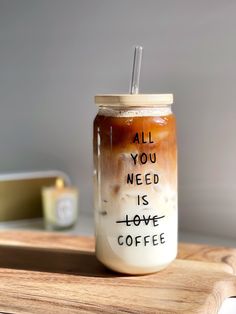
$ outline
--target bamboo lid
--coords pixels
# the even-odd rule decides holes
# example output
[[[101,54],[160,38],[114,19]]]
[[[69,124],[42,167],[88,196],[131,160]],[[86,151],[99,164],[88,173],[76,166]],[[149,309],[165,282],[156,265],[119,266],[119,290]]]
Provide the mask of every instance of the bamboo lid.
[[[162,106],[169,105],[173,104],[173,94],[102,94],[100,95],[96,95],[95,98],[95,103],[98,105],[106,105],[115,106],[119,105],[124,106]]]

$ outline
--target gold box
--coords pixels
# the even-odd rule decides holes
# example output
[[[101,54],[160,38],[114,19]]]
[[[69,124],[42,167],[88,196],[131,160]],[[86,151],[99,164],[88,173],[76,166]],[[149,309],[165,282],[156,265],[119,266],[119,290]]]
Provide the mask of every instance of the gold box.
[[[37,172],[31,172],[11,174],[0,174],[0,221],[5,221],[23,219],[34,218],[42,216],[42,208],[41,191],[42,187],[54,185],[57,178],[60,178],[64,180],[65,184],[70,184],[70,180],[68,176],[63,172],[59,171],[41,171]]]

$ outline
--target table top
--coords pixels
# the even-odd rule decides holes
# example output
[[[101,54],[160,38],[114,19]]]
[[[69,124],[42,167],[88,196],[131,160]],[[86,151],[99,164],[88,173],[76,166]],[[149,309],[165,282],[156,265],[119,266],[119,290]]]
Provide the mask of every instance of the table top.
[[[142,276],[129,276],[115,273],[108,270],[97,261],[94,254],[94,241],[92,237],[85,237],[55,233],[24,231],[0,231],[0,311],[7,313],[78,313],[78,311],[85,313],[186,313],[217,313],[224,299],[236,295],[236,250],[231,248],[215,247],[204,245],[183,243],[179,245],[179,256],[166,270],[154,274]]]

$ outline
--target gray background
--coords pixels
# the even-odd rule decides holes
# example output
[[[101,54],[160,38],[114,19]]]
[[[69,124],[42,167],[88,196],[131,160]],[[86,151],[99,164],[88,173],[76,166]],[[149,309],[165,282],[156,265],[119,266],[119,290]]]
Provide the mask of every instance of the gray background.
[[[173,92],[175,96],[174,109],[178,122],[179,162],[179,191],[180,225],[182,229],[222,235],[236,236],[236,144],[235,137],[236,107],[235,103],[236,67],[236,41],[235,37],[236,21],[236,1],[187,1],[87,0],[40,0],[0,0],[0,172],[11,172],[29,170],[59,169],[68,173],[81,191],[81,211],[92,213],[92,122],[96,112],[92,97],[97,93],[128,92],[133,50],[135,44],[144,45],[144,56],[141,81],[141,91],[155,93]]]

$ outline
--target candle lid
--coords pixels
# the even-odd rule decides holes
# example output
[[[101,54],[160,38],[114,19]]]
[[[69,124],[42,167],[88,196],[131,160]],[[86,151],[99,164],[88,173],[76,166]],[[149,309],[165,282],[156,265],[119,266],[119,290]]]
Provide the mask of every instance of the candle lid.
[[[95,96],[95,103],[100,106],[103,105],[118,106],[116,105],[127,106],[158,106],[169,105],[173,104],[173,94],[101,94]]]

